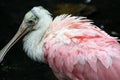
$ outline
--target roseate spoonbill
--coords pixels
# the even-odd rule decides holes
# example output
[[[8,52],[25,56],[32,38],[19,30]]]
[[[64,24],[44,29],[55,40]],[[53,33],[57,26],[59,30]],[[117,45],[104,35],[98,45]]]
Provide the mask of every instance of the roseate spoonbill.
[[[10,48],[27,32],[29,32],[27,36],[26,35],[23,41],[24,41],[24,50],[27,52],[28,56],[37,61],[48,63],[50,67],[53,71],[56,76],[59,80],[110,80],[120,80],[120,45],[117,41],[117,38],[112,37],[97,27],[97,26],[93,25],[91,20],[84,18],[86,17],[81,17],[73,16],[65,14],[58,16],[53,20],[52,19],[51,15],[47,10],[40,6],[39,7],[35,7],[28,12],[25,16],[23,21],[18,31],[11,41],[0,51],[0,60],[1,62],[3,58]]]

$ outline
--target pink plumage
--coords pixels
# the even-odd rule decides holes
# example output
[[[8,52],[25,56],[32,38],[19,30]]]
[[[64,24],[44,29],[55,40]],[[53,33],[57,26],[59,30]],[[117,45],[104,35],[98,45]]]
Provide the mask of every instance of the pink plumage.
[[[57,17],[56,17],[50,26],[50,27],[46,33],[43,47],[44,55],[45,58],[49,65],[52,69],[54,73],[57,77],[60,80],[66,79],[71,80],[120,80],[120,46],[116,39],[116,38],[110,36],[106,33],[97,27],[93,25],[91,21],[83,17],[72,17],[69,15],[62,15]]]

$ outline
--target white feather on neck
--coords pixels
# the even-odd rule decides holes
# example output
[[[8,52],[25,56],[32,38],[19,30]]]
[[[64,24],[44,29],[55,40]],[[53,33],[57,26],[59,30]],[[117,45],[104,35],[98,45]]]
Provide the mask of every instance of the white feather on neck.
[[[42,50],[43,42],[44,38],[43,40],[43,37],[45,33],[49,27],[50,23],[52,23],[52,18],[49,12],[43,8],[41,7],[40,11],[36,9],[39,9],[36,7],[34,7],[33,10],[39,11],[37,12],[36,13],[40,20],[39,19],[38,25],[37,23],[35,27],[34,25],[34,28],[35,30],[27,34],[23,40],[24,42],[23,49],[24,47],[25,52],[27,52],[27,55],[31,58],[37,61],[41,61],[44,62],[44,54]]]

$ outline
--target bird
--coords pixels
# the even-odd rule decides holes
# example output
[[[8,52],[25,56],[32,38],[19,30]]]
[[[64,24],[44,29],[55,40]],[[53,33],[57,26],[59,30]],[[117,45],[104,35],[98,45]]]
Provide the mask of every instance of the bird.
[[[116,37],[111,36],[103,30],[98,27],[94,24],[92,20],[85,18],[87,17],[77,16],[73,16],[69,14],[63,14],[59,15],[54,18],[53,18],[51,13],[48,10],[41,6],[36,6],[26,13],[22,22],[17,32],[13,38],[10,41],[0,52],[0,63],[4,58],[4,57],[11,47],[24,35],[26,35],[23,40],[23,48],[27,54],[30,58],[36,61],[41,62],[48,64],[51,69],[58,80],[120,80],[120,45],[118,41],[119,39]]]

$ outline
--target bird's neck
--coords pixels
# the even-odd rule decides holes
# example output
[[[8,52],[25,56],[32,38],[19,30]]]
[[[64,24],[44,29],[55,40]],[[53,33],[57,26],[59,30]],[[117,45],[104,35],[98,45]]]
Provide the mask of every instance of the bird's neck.
[[[25,37],[23,40],[24,42],[23,49],[24,47],[25,52],[27,52],[27,55],[34,60],[42,62],[44,62],[45,58],[44,60],[44,54],[42,50],[43,44],[43,42],[44,38],[43,38],[45,34],[48,29],[50,24],[50,23],[53,21],[49,22],[49,24],[44,26],[43,28],[40,28],[36,30],[31,32],[27,35]]]

